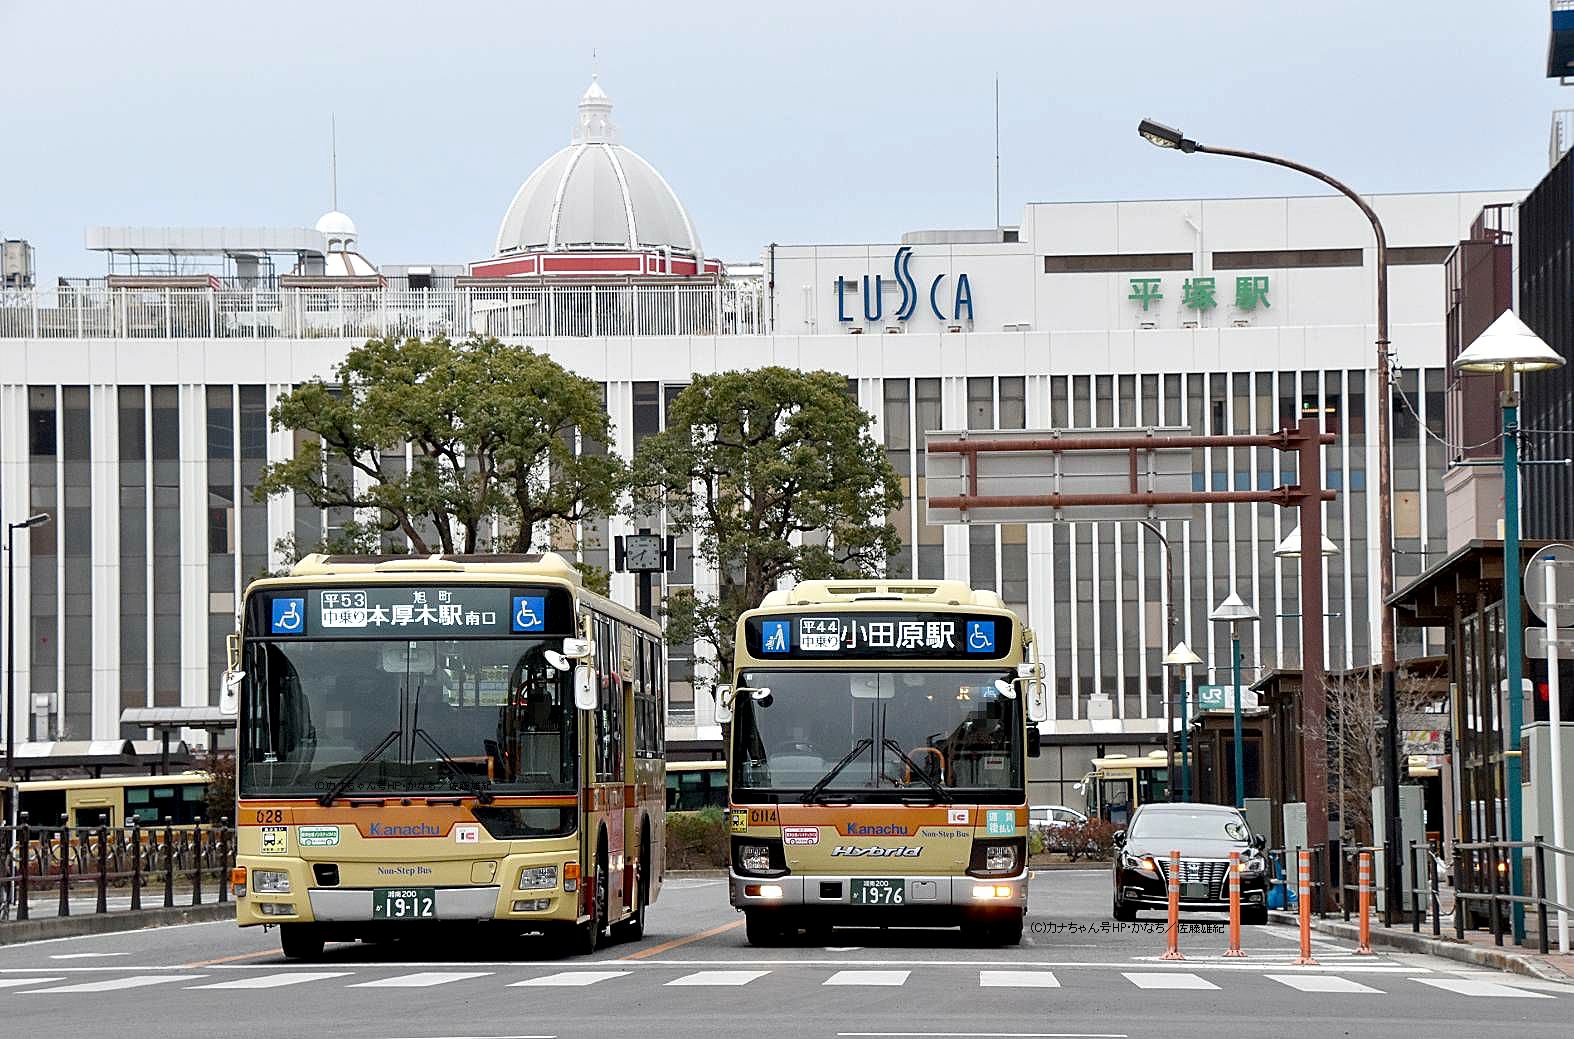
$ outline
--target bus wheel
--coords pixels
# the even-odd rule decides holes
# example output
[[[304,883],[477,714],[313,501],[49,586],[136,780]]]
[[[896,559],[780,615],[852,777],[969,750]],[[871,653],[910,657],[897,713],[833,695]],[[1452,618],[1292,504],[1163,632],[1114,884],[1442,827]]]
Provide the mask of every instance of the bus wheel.
[[[321,931],[313,924],[280,924],[280,940],[282,953],[287,959],[296,960],[314,961],[320,958],[324,950],[325,940]]]
[[[1016,946],[1021,944],[1024,924],[1024,913],[1020,911],[1015,911],[1008,916],[993,922],[989,929],[989,933],[993,944],[1008,946]]]
[[[594,952],[604,943],[607,915],[609,882],[605,844],[601,843],[596,858],[589,920],[581,924],[573,925],[570,930],[569,952],[575,955],[588,955]]]
[[[746,935],[750,944],[756,947],[769,947],[777,945],[783,940],[783,929],[775,913],[768,910],[750,910],[745,912],[746,924]]]

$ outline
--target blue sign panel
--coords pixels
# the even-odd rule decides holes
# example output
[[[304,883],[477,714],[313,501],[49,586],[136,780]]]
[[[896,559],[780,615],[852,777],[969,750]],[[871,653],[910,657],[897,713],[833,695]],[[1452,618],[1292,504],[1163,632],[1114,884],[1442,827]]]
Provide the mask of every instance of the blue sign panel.
[[[305,601],[303,597],[281,597],[272,599],[271,608],[271,622],[270,633],[277,635],[301,634],[304,630],[305,622]]]
[[[994,621],[971,620],[967,622],[966,633],[966,648],[968,653],[983,654],[994,654],[996,642]]]
[[[541,632],[545,630],[546,622],[546,605],[544,596],[530,596],[514,596],[511,618],[511,630],[515,632]]]
[[[763,620],[761,631],[761,654],[787,654],[791,648],[791,622],[786,620]]]

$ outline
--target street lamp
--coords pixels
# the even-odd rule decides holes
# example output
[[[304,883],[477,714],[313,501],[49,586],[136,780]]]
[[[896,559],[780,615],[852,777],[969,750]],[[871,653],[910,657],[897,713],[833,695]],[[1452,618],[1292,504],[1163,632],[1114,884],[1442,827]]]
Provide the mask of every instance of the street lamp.
[[[1345,845],[1346,828],[1344,734],[1344,717],[1342,709],[1340,715],[1340,731],[1338,737],[1338,806],[1340,818],[1339,840],[1341,848]],[[1296,527],[1280,541],[1273,552],[1276,557],[1282,559],[1299,559],[1303,556],[1300,526]],[[1324,559],[1341,554],[1338,546],[1324,534],[1320,537],[1322,542],[1320,554]],[[1328,732],[1326,701],[1321,722],[1323,732]],[[1309,608],[1303,596],[1301,607],[1304,616]],[[1310,790],[1303,793],[1303,801],[1310,803]],[[1302,727],[1308,723],[1304,710],[1304,697],[1302,703],[1303,708]],[[1303,777],[1314,774],[1303,767]],[[1321,603],[1313,605],[1321,612]],[[1307,673],[1303,664],[1303,676]],[[1326,740],[1323,747],[1326,754]]]
[[[1224,601],[1210,613],[1210,621],[1230,624],[1232,645],[1233,704],[1234,773],[1235,808],[1244,808],[1244,767],[1241,682],[1241,657],[1239,633],[1238,629],[1241,622],[1256,622],[1259,618],[1258,611],[1245,603],[1233,590]]]
[[[1454,359],[1453,366],[1463,372],[1502,374],[1501,400],[1503,442],[1504,560],[1504,612],[1509,708],[1508,740],[1505,783],[1508,800],[1509,841],[1518,843],[1522,838],[1520,771],[1520,731],[1522,723],[1523,668],[1518,486],[1518,395],[1514,380],[1514,373],[1542,371],[1561,367],[1566,362],[1510,310],[1505,310],[1482,334]],[[1521,889],[1521,849],[1511,849],[1511,892],[1518,895]],[[1520,939],[1523,933],[1523,907],[1516,902],[1513,914],[1515,938]],[[1561,780],[1556,762],[1551,771],[1554,784]]]
[[[1181,788],[1180,801],[1190,802],[1190,763],[1188,743],[1189,735],[1189,702],[1190,694],[1187,670],[1203,661],[1183,641],[1175,646],[1162,661],[1163,667],[1178,670],[1181,684],[1180,697],[1180,764]],[[1171,770],[1171,792],[1173,801],[1174,784],[1172,763]]]
[[[7,524],[6,550],[8,555],[7,563],[6,646],[6,778],[15,780],[14,764],[14,637],[15,605],[14,576],[15,562],[14,535],[17,530],[38,526],[49,522],[51,518],[46,512],[29,516],[23,520]],[[12,797],[13,815],[17,798]]]
[[[1150,520],[1144,519],[1138,522],[1161,543],[1164,551],[1164,571],[1166,614],[1166,626],[1165,645],[1173,645],[1176,633],[1176,612],[1173,577],[1173,549],[1171,543],[1158,524]],[[1167,770],[1170,777],[1168,800],[1175,801],[1173,778],[1175,773],[1173,728],[1170,710],[1170,698],[1166,692],[1164,700],[1165,745]]]
[[[1197,152],[1228,156],[1267,163],[1300,172],[1327,184],[1355,204],[1372,225],[1376,244],[1376,388],[1378,479],[1378,540],[1381,667],[1386,725],[1384,744],[1384,778],[1387,845],[1397,848],[1400,842],[1398,804],[1398,730],[1393,612],[1388,605],[1393,593],[1393,554],[1391,498],[1390,388],[1386,234],[1375,211],[1355,190],[1323,171],[1284,158],[1251,151],[1201,145],[1174,128],[1145,119],[1138,124],[1139,135],[1156,146],[1189,154]],[[1401,903],[1399,855],[1385,856],[1385,905]],[[1324,690],[1303,680],[1303,707],[1314,717],[1325,713]]]

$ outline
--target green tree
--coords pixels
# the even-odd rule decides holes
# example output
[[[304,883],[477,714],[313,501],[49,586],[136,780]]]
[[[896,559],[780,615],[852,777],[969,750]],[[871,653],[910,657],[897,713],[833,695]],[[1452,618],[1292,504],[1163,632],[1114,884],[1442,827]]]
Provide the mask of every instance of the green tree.
[[[899,478],[869,430],[874,420],[849,397],[844,375],[771,368],[699,376],[673,400],[664,431],[643,439],[633,466],[637,502],[650,510],[666,507],[674,533],[693,533],[697,552],[718,573],[719,594],[678,593],[665,606],[669,642],[703,641],[715,648],[721,675],[731,671],[737,616],[755,605],[784,578],[811,579],[873,574],[900,545],[896,531],[884,518],[901,504]]]
[[[579,520],[610,514],[627,484],[626,466],[603,448],[612,434],[599,385],[528,349],[477,336],[457,345],[442,337],[431,339],[375,339],[350,351],[330,381],[313,380],[280,397],[270,414],[274,428],[309,434],[291,459],[268,465],[258,486],[257,498],[292,492],[318,507],[356,510],[338,541],[357,548],[377,545],[385,533],[402,532],[414,552],[532,551],[543,534],[549,540]],[[410,446],[411,464],[404,462],[405,444]]]

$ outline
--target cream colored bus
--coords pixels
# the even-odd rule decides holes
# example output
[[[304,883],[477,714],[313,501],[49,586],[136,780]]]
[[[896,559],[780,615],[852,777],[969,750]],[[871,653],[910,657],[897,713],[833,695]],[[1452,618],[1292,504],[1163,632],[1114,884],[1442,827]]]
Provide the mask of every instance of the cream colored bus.
[[[735,683],[722,691],[722,714],[731,718],[729,760],[731,902],[746,914],[749,941],[769,946],[808,928],[812,934],[839,925],[959,925],[984,942],[1008,944],[1020,942],[1028,887],[1026,759],[1038,753],[1037,722],[1047,715],[1041,668],[1031,662],[1032,635],[995,593],[944,581],[809,581],[773,594],[738,620]]]
[[[663,867],[665,650],[659,625],[588,590],[564,558],[548,555],[419,557],[309,556],[286,577],[255,582],[247,590],[226,684],[238,711],[237,916],[240,926],[277,925],[287,957],[314,959],[329,942],[406,935],[446,925],[487,922],[522,931],[543,931],[576,952],[590,952],[606,939],[640,937],[646,908],[658,896]]]

